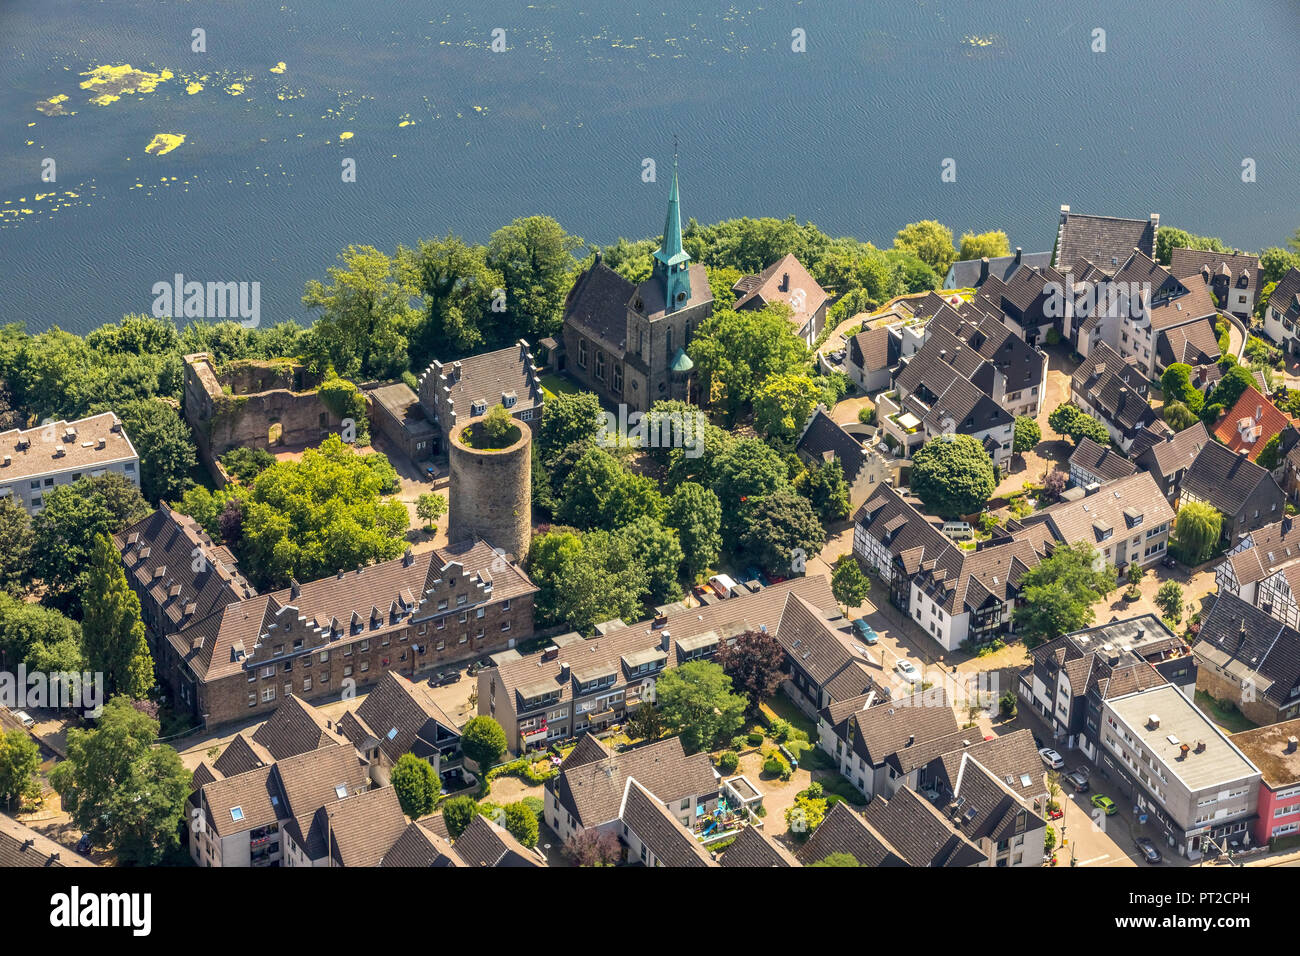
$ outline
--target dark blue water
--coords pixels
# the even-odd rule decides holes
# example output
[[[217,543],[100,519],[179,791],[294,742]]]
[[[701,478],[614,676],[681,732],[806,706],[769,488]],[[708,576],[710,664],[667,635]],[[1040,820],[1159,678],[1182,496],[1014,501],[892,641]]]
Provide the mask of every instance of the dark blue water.
[[[1150,2],[1028,2],[806,0],[799,4],[713,4],[700,0],[435,3],[424,2],[160,3],[155,0],[6,0],[0,13],[0,318],[81,330],[150,307],[152,284],[182,272],[188,279],[261,282],[262,322],[308,317],[300,303],[303,283],[323,273],[348,242],[387,249],[452,230],[479,241],[516,216],[545,212],[594,243],[658,234],[667,186],[641,182],[642,159],[670,162],[674,133],[680,138],[683,214],[704,222],[742,215],[789,215],[887,246],[899,225],[936,217],[957,231],[1003,228],[1026,249],[1050,249],[1059,206],[1162,221],[1251,249],[1280,243],[1300,225],[1295,69],[1300,60],[1300,15],[1293,0]],[[154,90],[98,107],[78,85],[84,70],[123,63],[175,75]],[[184,133],[186,142],[168,155],[148,156],[144,147],[159,132]],[[34,105],[58,93],[75,116],[46,117]],[[206,29],[207,53],[190,52],[191,30]],[[41,159],[57,162],[57,183],[41,183]],[[357,161],[357,183],[341,182],[342,159]],[[1106,30],[1107,53],[1091,52],[1092,29]],[[807,53],[790,51],[794,28],[806,30]],[[1245,156],[1257,162],[1257,182],[1240,181]],[[493,28],[505,29],[507,52],[491,52]],[[940,181],[945,158],[956,161],[956,182]],[[204,90],[189,96],[185,84],[206,75]]]

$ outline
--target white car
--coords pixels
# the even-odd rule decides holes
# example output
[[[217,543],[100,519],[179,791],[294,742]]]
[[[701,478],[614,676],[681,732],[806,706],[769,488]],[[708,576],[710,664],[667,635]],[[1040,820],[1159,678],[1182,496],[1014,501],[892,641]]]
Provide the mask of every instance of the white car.
[[[27,712],[21,710],[13,712],[16,719],[21,723],[24,728],[31,729],[34,727],[35,721]]]
[[[921,679],[921,675],[914,665],[909,661],[904,659],[898,661],[895,669],[905,681],[913,684],[918,683]]]
[[[1063,768],[1065,764],[1063,759],[1059,753],[1051,748],[1045,747],[1038,750],[1038,752],[1045,765],[1054,770]]]

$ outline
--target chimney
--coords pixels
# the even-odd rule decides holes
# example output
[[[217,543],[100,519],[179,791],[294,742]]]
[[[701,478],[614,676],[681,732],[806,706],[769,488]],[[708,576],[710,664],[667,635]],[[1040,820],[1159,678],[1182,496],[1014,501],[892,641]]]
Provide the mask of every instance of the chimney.
[[[562,662],[560,665],[560,674],[561,680],[567,680],[570,678],[571,672],[570,664],[566,662]]]
[[[1178,759],[1185,759],[1188,755],[1190,751],[1190,745],[1184,743],[1179,746],[1180,755]]]
[[[671,646],[671,641],[670,632],[665,629],[661,635],[660,646],[663,651],[668,652]]]
[[[1287,740],[1285,752],[1288,753],[1295,753],[1300,742],[1296,735],[1290,735]]]
[[[989,275],[990,264],[988,257],[982,257],[980,267],[979,284],[983,284],[987,279]]]
[[[1195,747],[1195,753],[1203,753],[1206,749],[1206,743],[1202,740],[1197,740]]]
[[[1255,416],[1255,421],[1259,423],[1262,419],[1262,404],[1258,405]]]
[[[782,279],[779,290],[788,292],[790,284],[789,279],[789,273],[787,272],[782,274]]]
[[[408,546],[403,555],[403,565],[408,567],[413,564],[414,558],[412,549]]]
[[[600,264],[602,261],[602,253],[600,249],[595,250],[594,258],[595,264]]]
[[[1247,630],[1244,616],[1241,621],[1238,637],[1238,644],[1239,648],[1245,642],[1247,635]]]
[[[1153,713],[1148,716],[1147,727],[1151,730],[1159,729],[1160,724],[1160,719],[1158,715]]]
[[[1014,263],[1017,267],[1021,264],[1022,260],[1022,247],[1016,247],[1015,254]]]
[[[452,376],[453,382],[459,382],[461,378],[462,366],[460,361],[456,361],[452,363]]]
[[[915,742],[915,734],[909,734],[906,746],[908,747],[912,746]]]
[[[290,587],[291,595],[290,595],[292,599],[296,599],[299,597],[301,590],[299,582],[294,578],[291,577]]]

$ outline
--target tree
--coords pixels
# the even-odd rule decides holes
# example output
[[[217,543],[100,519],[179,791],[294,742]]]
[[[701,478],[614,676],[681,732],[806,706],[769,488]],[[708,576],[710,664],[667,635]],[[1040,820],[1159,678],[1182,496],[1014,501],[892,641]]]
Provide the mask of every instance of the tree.
[[[1192,367],[1184,363],[1172,363],[1161,376],[1161,385],[1166,407],[1172,402],[1182,403],[1194,414],[1198,414],[1204,405],[1205,395],[1191,383]]]
[[[1158,590],[1154,598],[1154,603],[1163,612],[1164,616],[1177,623],[1181,620],[1183,609],[1184,590],[1177,581],[1165,581]]]
[[[632,739],[640,738],[650,741],[658,740],[668,729],[661,712],[654,704],[647,701],[638,706],[627,719],[626,728],[628,734]]]
[[[185,768],[174,748],[156,743],[159,723],[120,696],[108,700],[95,730],[69,729],[67,736],[67,759],[57,763],[49,777],[73,823],[97,844],[113,846],[120,863],[127,865],[156,865],[179,846],[179,834],[191,785],[191,772]]]
[[[870,593],[870,582],[852,554],[843,554],[837,561],[832,571],[831,588],[838,603],[851,608],[859,607],[865,603]]]
[[[934,437],[914,454],[910,489],[926,504],[928,509],[945,518],[954,519],[981,510],[995,489],[996,481],[992,460],[979,442],[968,435],[947,434]]]
[[[1103,564],[1098,568],[1098,554],[1089,543],[1081,541],[1073,544],[1058,545],[1052,554],[1022,576],[1020,585],[1024,603],[1014,610],[1014,625],[1030,642],[1048,640],[1091,624],[1095,615],[1093,605],[1116,588],[1116,572],[1113,566]]]
[[[770,376],[755,390],[753,401],[755,429],[781,447],[792,447],[820,401],[820,390],[809,375],[801,373],[778,373]]]
[[[841,852],[831,854],[819,861],[809,864],[810,867],[823,867],[854,868],[862,866],[850,853]]]
[[[0,549],[0,592],[18,593],[31,572],[31,555],[35,539],[27,511],[15,503],[11,495],[0,499],[0,541],[5,543]]]
[[[539,824],[537,816],[531,808],[523,801],[508,804],[504,809],[505,827],[522,845],[529,847],[536,847],[539,837]]]
[[[721,506],[714,492],[694,482],[687,481],[677,485],[668,500],[664,522],[668,527],[676,530],[682,554],[682,568],[688,579],[693,579],[717,560],[722,544],[720,532],[721,520]]]
[[[54,647],[70,640],[76,647],[80,648],[81,630],[77,623],[57,610],[21,600],[0,592],[0,663],[11,669],[23,662],[31,663],[36,647]]]
[[[1300,254],[1278,247],[1269,247],[1260,252],[1260,281],[1267,284],[1279,282],[1292,268],[1300,268]]]
[[[1199,564],[1208,558],[1221,538],[1223,515],[1206,502],[1194,501],[1182,505],[1175,519],[1174,536],[1182,560],[1191,565]]]
[[[924,220],[906,226],[897,233],[894,243],[896,249],[910,250],[939,276],[944,276],[957,255],[957,251],[954,246],[952,232],[949,228],[934,220]]]
[[[171,501],[180,497],[191,483],[190,472],[197,467],[197,454],[189,426],[183,421],[177,408],[168,401],[155,398],[130,402],[115,408],[140,458],[141,493],[144,499],[153,504],[161,500]]]
[[[746,310],[738,313],[727,309],[716,310],[699,326],[687,347],[689,355],[695,366],[701,393],[711,405],[731,416],[737,415],[754,397],[759,386],[771,376],[795,371],[806,363],[808,353],[807,346],[792,330],[787,306],[776,304],[760,310]]]
[[[449,833],[454,841],[459,836],[479,812],[478,804],[470,796],[457,796],[449,799],[442,805],[442,814]]]
[[[226,472],[236,478],[241,484],[250,484],[263,471],[275,464],[276,460],[275,456],[264,449],[241,446],[227,452],[221,456],[220,461]],[[168,499],[175,500],[177,495]]]
[[[314,279],[307,282],[302,301],[305,306],[320,313],[310,331],[312,350],[341,376],[351,379],[357,376],[380,378],[394,377],[405,369],[410,333],[421,318],[417,277],[408,260],[393,258],[371,246],[350,245],[338,256],[343,265],[328,268],[329,286]]]
[[[762,702],[776,693],[784,677],[784,649],[773,633],[756,630],[747,630],[730,642],[724,641],[720,645],[714,659],[731,680],[734,690],[748,698],[748,714],[756,715]]]
[[[646,570],[648,590],[653,600],[660,602],[680,599],[683,593],[678,577],[684,554],[676,533],[663,527],[657,520],[647,515],[635,519],[615,532],[616,536],[626,543],[634,559]]]
[[[992,259],[1009,255],[1010,249],[1008,237],[1004,231],[997,230],[978,234],[967,232],[963,233],[957,258],[964,261],[986,258]]]
[[[1110,436],[1104,424],[1098,420],[1085,414],[1073,403],[1064,403],[1056,408],[1049,416],[1048,423],[1053,430],[1071,439],[1077,445],[1085,436],[1103,446],[1109,445]]]
[[[473,761],[483,773],[496,764],[507,748],[507,742],[504,730],[496,720],[485,714],[473,718],[462,728],[461,747],[464,755]]]
[[[556,607],[556,620],[567,622],[571,628],[585,634],[592,634],[597,624],[615,619],[634,620],[641,614],[643,596],[649,591],[649,572],[637,559],[628,540],[605,531],[592,531],[583,537],[581,550],[576,557],[566,563],[549,583],[552,589],[546,597],[547,604]],[[539,594],[539,607],[543,603]]]
[[[589,445],[595,442],[604,430],[605,417],[597,396],[590,392],[558,393],[545,402],[538,440],[539,450],[544,458],[549,458],[574,443]]]
[[[1222,241],[1214,237],[1198,236],[1174,227],[1167,227],[1162,225],[1158,232],[1155,253],[1155,260],[1164,265],[1170,265],[1173,248],[1193,249],[1218,252],[1228,252],[1232,251]]]
[[[132,699],[144,699],[154,684],[153,661],[146,643],[139,598],[128,585],[119,554],[109,538],[101,535],[96,538],[83,601],[82,646],[91,671],[103,673],[107,693],[125,695]]]
[[[12,730],[0,736],[0,799],[11,814],[17,812],[40,800],[42,791],[36,776],[40,768],[41,760],[39,747],[25,730]]]
[[[595,867],[612,866],[621,858],[622,848],[618,838],[613,832],[589,828],[583,830],[571,837],[565,845],[565,852],[575,865],[581,867]]]
[[[689,661],[662,674],[655,684],[655,702],[670,730],[680,734],[684,748],[692,753],[705,748],[719,738],[732,736],[742,726],[748,703],[745,697],[732,692],[732,681],[719,664],[708,661]]]
[[[1222,409],[1231,408],[1248,388],[1256,387],[1255,375],[1248,368],[1238,365],[1233,365],[1223,375],[1205,400],[1205,406],[1201,412],[1202,421],[1211,426],[1220,413],[1215,408]]]
[[[826,533],[807,499],[789,491],[782,490],[748,502],[744,511],[744,527],[739,540],[741,548],[766,570],[774,574],[787,575],[802,573],[801,563],[820,552],[826,541]]]
[[[411,753],[404,753],[395,763],[390,775],[390,780],[405,815],[412,818],[423,817],[432,812],[439,796],[441,787],[439,776],[428,760],[417,757]]]
[[[786,464],[772,448],[760,440],[752,438],[740,438],[731,443],[714,464],[716,475],[712,488],[721,505],[723,540],[729,546],[734,547],[744,529],[743,517],[750,499],[754,499],[789,489]]]
[[[507,447],[507,438],[516,427],[513,416],[508,412],[502,404],[497,403],[489,409],[481,422],[475,427],[476,431],[480,430],[487,443],[487,447],[494,448]]]
[[[844,475],[843,467],[837,457],[805,468],[795,480],[795,489],[808,499],[824,523],[842,520],[848,516],[850,509],[850,489]]]
[[[499,337],[511,342],[526,337],[535,340],[557,332],[560,328],[562,307],[572,284],[572,274],[577,265],[572,253],[583,245],[582,239],[568,234],[554,219],[543,215],[517,219],[494,232],[489,239],[485,260],[487,267],[500,274],[506,295],[505,312],[494,317]]]
[[[1269,438],[1255,461],[1260,467],[1270,471],[1278,467],[1282,459],[1280,446],[1281,432]]]
[[[1165,421],[1175,432],[1180,432],[1195,425],[1199,419],[1195,413],[1185,404],[1180,401],[1169,401],[1163,406],[1162,414]]]
[[[1068,483],[1068,473],[1055,468],[1046,475],[1044,482],[1044,489],[1043,493],[1047,500],[1052,501],[1060,498]]]
[[[426,310],[411,337],[411,359],[413,368],[425,368],[434,357],[448,358],[468,354],[491,337],[490,345],[503,344],[494,327],[492,307],[495,290],[504,289],[504,278],[486,263],[486,247],[466,243],[461,237],[449,233],[446,237],[429,241],[420,240],[414,252],[405,252],[411,259]]]
[[[448,500],[442,495],[432,492],[424,492],[418,496],[416,504],[416,512],[418,517],[426,523],[426,528],[430,531],[435,530],[434,523],[448,511]]]
[[[806,839],[821,823],[824,819],[827,807],[827,800],[822,797],[814,797],[805,792],[796,795],[794,804],[786,810],[785,817],[788,829],[799,839]]]
[[[44,509],[31,521],[34,535],[33,558],[34,570],[47,586],[52,601],[62,606],[74,606],[83,585],[85,569],[89,566],[96,536],[113,534],[148,514],[150,510],[133,483],[120,474],[108,473],[98,477],[84,477],[70,484],[57,487],[44,496]]]
[[[1014,423],[1013,452],[1018,455],[1023,455],[1037,446],[1041,439],[1041,430],[1036,420],[1029,416],[1016,416]]]

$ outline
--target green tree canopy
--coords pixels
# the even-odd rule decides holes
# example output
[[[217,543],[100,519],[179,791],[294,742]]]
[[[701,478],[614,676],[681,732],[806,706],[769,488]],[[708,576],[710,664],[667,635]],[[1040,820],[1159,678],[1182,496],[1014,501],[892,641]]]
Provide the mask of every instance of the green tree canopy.
[[[862,570],[856,558],[851,554],[845,554],[840,556],[833,568],[831,581],[832,591],[837,601],[841,604],[851,608],[864,605],[870,593],[870,582]]]
[[[1095,619],[1093,605],[1117,587],[1115,567],[1101,563],[1096,551],[1089,543],[1082,542],[1058,545],[1051,555],[1022,576],[1020,585],[1024,603],[1014,610],[1015,627],[1030,641],[1050,640],[1063,634],[1088,626]]]
[[[413,818],[423,817],[432,812],[439,796],[441,784],[437,773],[428,760],[417,757],[411,753],[404,753],[395,763],[390,775],[390,781],[406,816]]]
[[[1049,426],[1059,434],[1067,436],[1076,445],[1086,437],[1103,446],[1110,444],[1110,436],[1104,424],[1097,419],[1083,413],[1081,409],[1072,403],[1063,403],[1051,412],[1048,419]]]
[[[1206,502],[1192,501],[1181,505],[1175,519],[1174,536],[1181,557],[1186,563],[1194,565],[1200,563],[1209,557],[1222,535],[1223,515]]]
[[[732,692],[732,681],[719,664],[708,661],[690,661],[663,673],[655,683],[655,702],[667,725],[680,735],[685,749],[692,753],[706,748],[719,738],[732,736],[742,726],[748,703],[745,697]]]
[[[795,480],[795,489],[809,500],[816,512],[825,524],[846,519],[850,510],[850,489],[844,474],[843,467],[838,458],[808,466]]]
[[[1021,455],[1034,449],[1041,440],[1041,430],[1036,420],[1029,416],[1016,416],[1014,424],[1013,453]]]
[[[124,697],[114,697],[105,705],[95,730],[69,729],[67,736],[67,758],[56,765],[49,776],[74,824],[99,845],[110,845],[123,865],[156,865],[179,846],[179,832],[191,786],[191,772],[185,768],[174,748],[156,743],[159,723],[136,708]]]
[[[40,750],[36,743],[26,731],[16,729],[0,735],[0,799],[9,813],[16,813],[40,800],[42,791],[36,777],[41,765]]]
[[[141,494],[150,503],[175,500],[191,485],[190,472],[197,467],[197,454],[189,426],[183,421],[177,408],[163,399],[138,399],[115,408],[140,458]]]
[[[953,244],[953,235],[951,229],[934,220],[924,220],[906,226],[897,233],[894,244],[895,248],[909,250],[913,252],[939,276],[945,275],[958,253]]]
[[[119,554],[109,538],[101,534],[95,540],[83,600],[82,647],[91,670],[103,674],[107,693],[143,700],[154,684],[153,661],[146,642],[139,599],[127,582]]]
[[[1000,229],[977,234],[968,231],[963,234],[960,241],[960,248],[957,258],[963,262],[987,257],[991,259],[1010,255],[1009,241],[1006,233]]]
[[[681,550],[683,571],[690,580],[717,561],[722,545],[720,530],[721,524],[721,506],[715,492],[694,482],[686,481],[676,487],[667,502],[665,524],[677,531]]]
[[[681,599],[683,593],[679,580],[679,571],[684,559],[684,554],[677,534],[649,515],[642,515],[615,531],[614,535],[625,542],[636,562],[646,571],[649,594],[653,602],[659,603]]]
[[[807,499],[788,490],[780,490],[748,502],[743,513],[744,528],[740,536],[740,545],[753,560],[770,573],[785,576],[801,573],[799,566],[818,554],[826,541],[826,533]]]
[[[475,762],[482,772],[485,772],[498,762],[507,749],[507,742],[504,730],[496,720],[486,715],[480,715],[470,719],[461,730],[461,747],[464,755]]]
[[[538,449],[545,460],[576,443],[590,444],[596,441],[604,429],[604,415],[597,396],[590,392],[558,393],[547,400],[544,406],[538,441]]]
[[[802,373],[780,373],[769,376],[757,389],[753,399],[755,429],[781,447],[792,447],[820,400],[820,389],[809,375]]]
[[[536,847],[539,837],[539,823],[536,813],[523,801],[507,804],[504,810],[505,828],[523,845],[527,847]]]
[[[0,592],[19,593],[32,571],[32,551],[35,540],[29,517],[25,509],[16,504],[12,496],[0,497],[0,541],[5,543],[0,549]]]
[[[578,265],[572,253],[583,246],[583,239],[568,234],[554,219],[546,216],[532,216],[518,219],[494,232],[489,240],[485,265],[502,276],[506,295],[506,310],[496,321],[498,340],[513,342],[522,336],[534,341],[557,332],[561,325],[563,304],[572,284],[573,273]]]
[[[996,481],[992,460],[979,442],[968,435],[947,434],[934,437],[915,453],[910,485],[912,490],[926,505],[928,509],[945,518],[958,518],[981,510],[995,489]]]
[[[759,310],[732,311],[727,309],[716,310],[699,327],[689,343],[688,353],[695,366],[701,391],[710,405],[733,417],[753,400],[759,388],[770,376],[801,370],[807,361],[808,349],[792,329],[787,306],[772,306]]]

